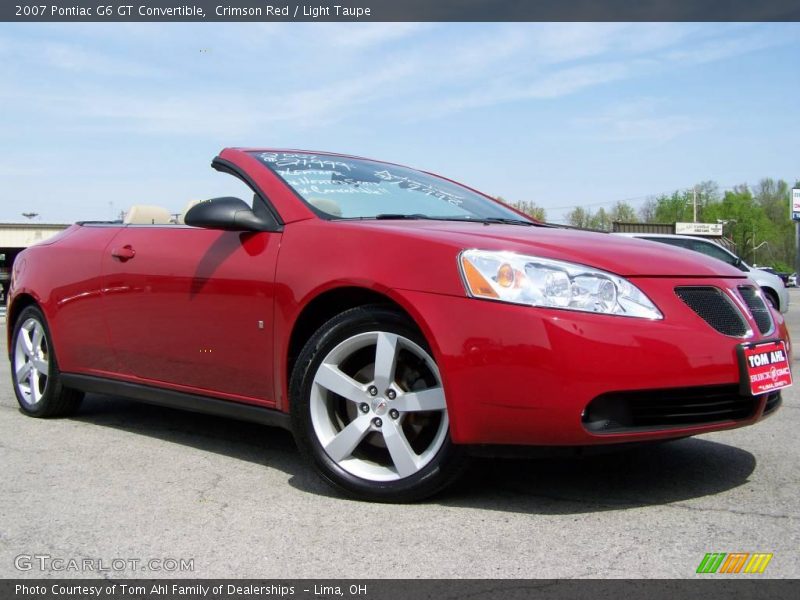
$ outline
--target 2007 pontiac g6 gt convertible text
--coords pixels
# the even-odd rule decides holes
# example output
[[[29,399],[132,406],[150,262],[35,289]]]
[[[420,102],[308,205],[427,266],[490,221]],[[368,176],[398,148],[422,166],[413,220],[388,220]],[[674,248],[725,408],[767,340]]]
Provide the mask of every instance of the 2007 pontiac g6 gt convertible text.
[[[299,447],[325,480],[352,496],[379,501],[411,501],[436,493],[462,473],[470,453],[508,451],[509,446],[584,446],[663,440],[752,424],[779,408],[782,388],[791,384],[789,339],[782,315],[768,306],[760,290],[737,269],[696,253],[643,241],[542,225],[478,192],[442,177],[397,165],[338,154],[256,149],[225,149],[211,164],[245,183],[252,201],[226,196],[200,202],[178,216],[156,206],[134,205],[121,222],[82,222],[23,252],[14,263],[8,310],[9,351],[15,391],[23,412],[40,418],[75,412],[85,392],[113,393],[151,402],[291,428]]]

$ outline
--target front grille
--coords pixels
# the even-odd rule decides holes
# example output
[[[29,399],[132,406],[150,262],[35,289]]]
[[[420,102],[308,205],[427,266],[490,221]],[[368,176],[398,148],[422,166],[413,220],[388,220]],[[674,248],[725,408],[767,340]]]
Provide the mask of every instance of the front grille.
[[[761,334],[767,334],[771,332],[773,328],[772,318],[769,310],[765,303],[761,294],[753,286],[739,286],[739,292],[749,309],[753,318]]]
[[[723,334],[736,337],[744,337],[749,331],[747,324],[742,315],[730,299],[719,288],[708,286],[694,286],[690,287],[675,287],[675,292],[678,297],[712,327]]]
[[[746,419],[753,416],[758,407],[760,398],[740,395],[738,385],[723,385],[672,389],[614,392],[601,395],[591,401],[584,412],[582,419],[584,427],[589,431],[596,434],[693,426]]]
[[[773,412],[778,408],[779,408],[782,402],[781,392],[779,390],[768,395],[763,414],[767,415]]]

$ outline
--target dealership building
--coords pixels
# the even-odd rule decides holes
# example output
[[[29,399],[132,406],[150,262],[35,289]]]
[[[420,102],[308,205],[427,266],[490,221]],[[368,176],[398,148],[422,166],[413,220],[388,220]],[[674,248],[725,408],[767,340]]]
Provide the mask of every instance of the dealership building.
[[[644,223],[622,222],[613,222],[612,227],[613,232],[652,234],[673,234],[694,236],[707,238],[735,253],[735,245],[731,239],[724,237],[723,232],[723,225],[719,223],[684,223],[680,222],[672,223]]]
[[[51,237],[70,226],[66,224],[16,223],[0,223],[0,302],[4,304],[10,277],[11,268],[16,257],[25,248]]]

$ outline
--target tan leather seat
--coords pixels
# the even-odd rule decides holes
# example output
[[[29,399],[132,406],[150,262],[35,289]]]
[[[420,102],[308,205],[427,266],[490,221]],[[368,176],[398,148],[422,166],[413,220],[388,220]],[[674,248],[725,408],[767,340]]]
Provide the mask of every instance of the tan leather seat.
[[[168,209],[159,206],[149,205],[133,205],[127,212],[122,222],[127,225],[148,224],[146,225],[159,224],[170,224],[172,216]]]
[[[202,202],[202,200],[189,200],[183,209],[183,211],[177,216],[177,224],[185,224],[185,216],[188,211],[193,207],[198,204]]]
[[[309,198],[308,201],[314,207],[323,212],[336,217],[342,217],[342,211],[340,206],[336,201],[325,198]]]

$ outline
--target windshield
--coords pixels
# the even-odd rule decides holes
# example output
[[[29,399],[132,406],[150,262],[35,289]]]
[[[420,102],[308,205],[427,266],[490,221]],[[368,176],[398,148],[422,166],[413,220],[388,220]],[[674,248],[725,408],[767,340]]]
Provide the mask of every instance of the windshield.
[[[302,199],[321,212],[336,218],[422,218],[468,220],[504,219],[523,221],[524,217],[466,188],[438,177],[408,168],[368,160],[322,154],[291,152],[253,152],[254,156],[283,179]]]

